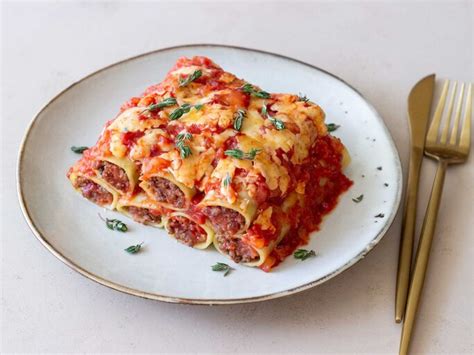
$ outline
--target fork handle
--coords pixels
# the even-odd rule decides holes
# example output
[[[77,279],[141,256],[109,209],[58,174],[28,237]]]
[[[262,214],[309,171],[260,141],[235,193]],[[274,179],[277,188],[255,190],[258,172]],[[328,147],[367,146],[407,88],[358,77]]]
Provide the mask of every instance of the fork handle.
[[[447,164],[444,160],[440,160],[433,185],[429,202],[425,216],[419,241],[412,278],[409,291],[405,317],[402,332],[399,353],[404,355],[408,353],[409,346],[412,333],[414,326],[415,318],[425,278],[437,217],[442,194]]]

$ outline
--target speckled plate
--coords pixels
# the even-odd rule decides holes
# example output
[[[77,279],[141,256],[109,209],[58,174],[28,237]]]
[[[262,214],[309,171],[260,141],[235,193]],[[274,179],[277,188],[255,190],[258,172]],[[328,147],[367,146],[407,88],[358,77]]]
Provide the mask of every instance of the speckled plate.
[[[38,240],[56,257],[81,274],[108,287],[137,296],[170,302],[201,304],[225,304],[261,301],[292,294],[317,285],[333,277],[363,258],[381,239],[394,219],[399,204],[402,187],[401,164],[391,137],[382,119],[369,102],[344,81],[318,68],[287,57],[260,51],[234,47],[211,45],[189,45],[158,50],[111,65],[78,81],[53,98],[34,118],[27,131],[19,153],[18,174],[18,191],[20,203],[27,222]],[[121,104],[150,85],[161,81],[179,56],[207,55],[225,69],[272,92],[304,93],[325,110],[328,121],[341,126],[334,134],[342,139],[353,159],[345,173],[354,181],[353,187],[343,195],[336,209],[325,218],[320,231],[312,234],[308,248],[317,251],[317,256],[302,262],[291,257],[270,273],[233,264],[212,248],[202,251],[189,248],[168,237],[164,231],[144,226],[128,220],[129,232],[124,234],[107,230],[97,215],[98,211],[109,217],[115,217],[116,213],[104,211],[79,196],[71,187],[65,175],[67,170],[79,157],[70,150],[71,145],[94,145],[105,121],[115,116]],[[227,277],[210,269],[217,262],[231,263],[235,270]],[[144,241],[142,252],[132,255],[124,253],[124,248]],[[361,194],[365,196],[359,204],[351,200]]]

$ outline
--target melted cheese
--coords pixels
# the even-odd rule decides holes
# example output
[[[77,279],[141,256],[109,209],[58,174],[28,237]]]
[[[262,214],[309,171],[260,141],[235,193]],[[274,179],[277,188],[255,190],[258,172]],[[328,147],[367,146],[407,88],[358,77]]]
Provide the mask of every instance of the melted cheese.
[[[125,156],[127,152],[127,147],[122,143],[122,139],[120,134],[112,134],[111,136],[109,148],[112,155],[118,158],[121,158]]]
[[[135,107],[127,109],[123,112],[109,125],[107,129],[118,132],[127,132],[144,131],[151,128],[158,126],[161,124],[166,122],[163,118],[153,119],[139,119],[142,113],[146,115],[147,113],[143,111],[147,108],[145,107]]]
[[[195,152],[186,158],[183,159],[178,151],[174,150],[160,155],[160,159],[163,159],[169,161],[171,165],[165,170],[169,173],[179,182],[190,188],[194,188],[196,182],[201,180],[213,160],[216,152],[212,149],[198,154],[200,153]]]
[[[136,143],[132,148],[130,152],[130,157],[134,160],[140,160],[147,157],[151,155],[151,151],[154,147],[158,147],[160,151],[166,152],[174,149],[174,144],[169,143],[162,139],[159,138],[164,137],[168,137],[167,133],[161,129],[150,129],[145,132],[144,136],[138,139]]]
[[[269,207],[260,213],[254,222],[254,224],[256,224],[260,225],[262,230],[268,230],[272,232],[274,232],[276,229],[272,223],[271,220],[273,209],[272,207]]]
[[[279,188],[282,193],[286,193],[289,183],[289,175],[287,169],[283,166],[274,161],[269,153],[275,151],[272,147],[268,145],[260,139],[255,139],[248,136],[239,136],[237,139],[242,151],[247,153],[254,149],[260,149],[260,153],[258,153],[253,161],[253,166],[265,179],[270,191]]]

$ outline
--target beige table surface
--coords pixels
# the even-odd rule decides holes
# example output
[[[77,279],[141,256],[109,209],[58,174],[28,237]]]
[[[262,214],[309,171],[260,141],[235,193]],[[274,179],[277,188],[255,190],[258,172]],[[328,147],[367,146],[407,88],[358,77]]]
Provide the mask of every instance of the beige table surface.
[[[211,42],[246,46],[284,54],[321,67],[343,78],[362,92],[378,109],[392,133],[405,169],[409,144],[405,97],[416,80],[432,71],[443,77],[474,81],[473,59],[473,1],[417,2],[236,2],[174,3],[146,2],[141,3],[65,2],[40,3],[2,2],[1,28],[2,32],[1,197],[1,309],[2,351],[7,352],[230,352],[397,353],[401,327],[393,322],[395,281],[401,214],[378,247],[354,267],[321,286],[290,297],[257,304],[210,307],[165,304],[125,295],[94,283],[74,272],[57,260],[36,241],[23,219],[17,201],[15,187],[16,158],[20,140],[33,114],[63,88],[91,72],[121,59],[155,49],[179,44]],[[412,349],[420,353],[473,353],[473,285],[474,235],[473,230],[474,172],[472,156],[467,164],[449,170],[429,270]],[[435,167],[433,162],[427,160],[423,170],[420,208],[425,208]]]

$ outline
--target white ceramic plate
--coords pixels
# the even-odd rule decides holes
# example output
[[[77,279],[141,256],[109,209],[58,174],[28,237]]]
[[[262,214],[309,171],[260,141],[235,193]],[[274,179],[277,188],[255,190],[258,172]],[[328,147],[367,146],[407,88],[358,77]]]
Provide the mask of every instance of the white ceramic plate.
[[[172,302],[207,304],[220,304],[259,301],[287,295],[315,286],[345,270],[366,255],[380,240],[392,222],[398,208],[402,189],[401,167],[398,155],[390,135],[381,118],[371,105],[354,89],[338,78],[313,66],[280,55],[240,48],[210,45],[190,45],[159,50],[117,63],[90,75],[67,88],[46,105],[36,116],[27,131],[20,151],[18,169],[18,188],[20,203],[27,222],[40,242],[58,258],[83,275],[109,287],[138,296]],[[320,231],[312,234],[310,244],[305,248],[317,250],[318,256],[302,262],[290,257],[269,274],[257,269],[235,265],[212,248],[204,251],[195,250],[178,243],[161,230],[143,226],[128,219],[129,232],[124,234],[108,230],[97,216],[98,212],[113,218],[115,213],[104,211],[84,199],[72,189],[66,177],[66,170],[80,157],[69,150],[72,145],[94,145],[105,121],[115,116],[121,104],[131,97],[140,94],[147,86],[161,81],[179,56],[207,55],[225,69],[271,92],[304,93],[325,110],[328,121],[342,125],[334,134],[342,139],[352,157],[352,162],[345,173],[354,181],[353,187],[343,195],[336,209],[325,218]],[[217,262],[230,263],[236,270],[226,277],[210,269]],[[125,253],[123,248],[144,241],[144,247],[140,253],[132,255]],[[351,199],[364,194],[363,202],[355,203]],[[384,214],[384,218],[374,218],[380,213]]]

